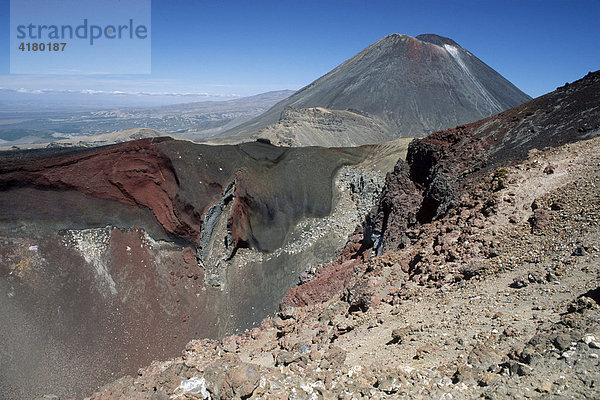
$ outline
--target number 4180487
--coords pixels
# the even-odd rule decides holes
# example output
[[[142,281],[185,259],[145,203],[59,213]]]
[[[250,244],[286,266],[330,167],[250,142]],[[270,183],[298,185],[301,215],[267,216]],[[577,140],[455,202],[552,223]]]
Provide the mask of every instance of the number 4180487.
[[[33,52],[42,51],[40,52],[47,51],[64,51],[67,43],[55,43],[51,42],[45,43],[26,43],[22,42],[19,46],[18,49],[22,51],[35,51]]]

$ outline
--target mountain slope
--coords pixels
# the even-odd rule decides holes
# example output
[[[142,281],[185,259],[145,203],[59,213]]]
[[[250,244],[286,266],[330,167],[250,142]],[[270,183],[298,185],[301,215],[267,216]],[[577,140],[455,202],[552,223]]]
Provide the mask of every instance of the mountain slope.
[[[307,145],[329,147],[333,146],[343,147],[382,143],[394,139],[394,135],[387,126],[378,119],[361,113],[347,110],[329,110],[321,107],[297,109],[288,106],[282,113],[279,121],[259,131],[250,138],[255,139],[268,139],[273,145],[290,147]]]
[[[419,137],[434,131],[477,120],[497,113],[531,99],[495,71],[451,39],[435,35],[421,35],[414,38],[406,35],[392,34],[379,40],[325,75],[274,106],[264,114],[223,134],[215,139],[227,142],[241,141],[269,125],[279,121],[282,111],[287,107],[298,108],[321,107],[333,110],[357,110],[378,118],[389,128],[391,139],[395,137]]]

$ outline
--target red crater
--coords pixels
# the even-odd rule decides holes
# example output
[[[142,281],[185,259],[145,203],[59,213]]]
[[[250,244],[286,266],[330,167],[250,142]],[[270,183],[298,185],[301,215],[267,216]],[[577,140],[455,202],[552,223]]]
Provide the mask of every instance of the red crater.
[[[143,206],[148,208],[168,233],[193,241],[199,237],[201,219],[177,199],[178,180],[170,161],[157,149],[156,144],[165,139],[144,139],[82,152],[69,152],[61,156],[39,157],[32,153],[24,163],[4,162],[0,164],[0,187],[22,187],[26,186],[58,190],[75,190],[99,198],[113,200],[126,204]]]

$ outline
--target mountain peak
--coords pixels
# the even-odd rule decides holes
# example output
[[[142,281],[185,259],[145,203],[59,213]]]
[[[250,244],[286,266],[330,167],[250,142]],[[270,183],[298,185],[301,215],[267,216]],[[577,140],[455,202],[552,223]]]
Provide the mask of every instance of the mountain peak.
[[[382,41],[387,41],[401,39],[414,39],[410,36],[405,34],[393,33],[388,35],[387,35],[380,39]]]
[[[241,141],[272,124],[277,124],[284,109],[289,106],[296,109],[322,107],[331,110],[357,110],[376,119],[392,139],[400,137],[421,137],[435,131],[478,120],[495,114],[529,100],[528,96],[452,39],[433,34],[425,34],[414,37],[408,35],[393,33],[382,38],[326,74],[273,107],[264,114],[223,134],[218,140]],[[315,145],[309,140],[311,135],[305,135],[307,141],[302,145]],[[373,139],[366,137],[364,143]],[[336,145],[332,138],[332,146]]]
[[[435,34],[421,34],[417,36],[416,35],[416,39],[426,42],[438,45],[439,46],[450,45],[454,46],[461,47],[460,45],[453,40],[449,38]]]
[[[445,45],[450,45],[461,48],[459,44],[450,38],[435,34],[421,34],[414,37],[409,35],[396,33],[391,33],[393,34],[386,35],[375,43],[396,43],[402,41],[419,41],[434,44],[442,47]]]

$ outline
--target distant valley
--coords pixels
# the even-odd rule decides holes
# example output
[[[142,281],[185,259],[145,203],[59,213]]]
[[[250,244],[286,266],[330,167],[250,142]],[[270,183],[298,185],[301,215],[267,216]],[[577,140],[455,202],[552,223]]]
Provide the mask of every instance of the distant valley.
[[[152,107],[128,108],[114,108],[94,111],[60,112],[42,110],[37,112],[29,111],[20,112],[12,111],[0,112],[0,146],[20,146],[38,143],[47,143],[56,140],[103,134],[138,128],[147,128],[168,134],[194,140],[204,138],[234,127],[262,113],[278,102],[294,93],[290,90],[282,90],[226,101],[208,101]]]

